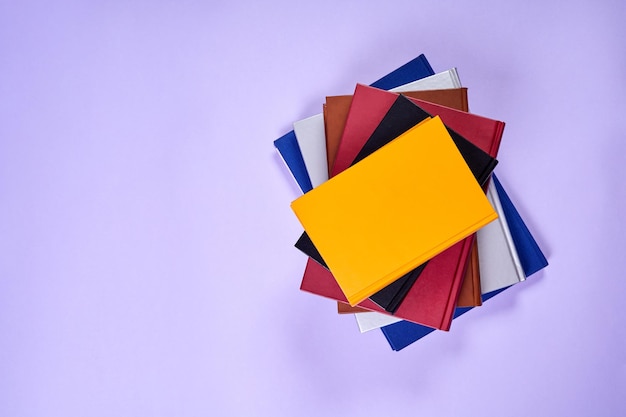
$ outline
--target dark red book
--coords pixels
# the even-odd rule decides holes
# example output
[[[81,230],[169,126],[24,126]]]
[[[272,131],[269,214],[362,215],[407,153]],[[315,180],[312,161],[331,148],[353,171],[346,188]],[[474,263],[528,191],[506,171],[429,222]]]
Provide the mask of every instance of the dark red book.
[[[474,237],[472,236],[457,243],[439,255],[431,259],[416,282],[410,289],[407,295],[393,316],[409,321],[442,330],[449,330],[452,316],[456,307],[454,302],[450,302],[450,299],[456,300],[460,286],[460,279],[456,279],[457,285],[444,286],[439,283],[446,276],[454,276],[460,272],[462,277]],[[300,289],[309,292],[342,302],[348,302],[332,274],[325,268],[309,257]],[[369,299],[365,299],[358,307],[387,314],[385,310]]]
[[[434,116],[439,116],[446,126],[455,131],[459,134],[491,156],[496,158],[498,153],[505,124],[504,122],[499,121],[474,114],[461,111],[422,100],[409,97],[411,101],[430,114]],[[389,92],[382,91],[388,95]]]
[[[449,329],[470,250],[473,237],[464,240],[431,260],[409,292],[397,311],[395,316],[417,323],[444,330]],[[345,162],[354,159],[378,125],[397,97],[397,94],[360,85],[356,89],[332,172],[335,174],[351,165]],[[435,115],[439,115],[446,124],[450,121],[449,127],[492,156],[496,156],[500,141],[504,123],[425,102],[414,100],[417,105],[421,104],[426,111]],[[309,260],[304,276],[301,289],[341,301],[346,301],[330,272],[314,261]],[[367,300],[358,306],[375,311],[385,311],[369,300]]]

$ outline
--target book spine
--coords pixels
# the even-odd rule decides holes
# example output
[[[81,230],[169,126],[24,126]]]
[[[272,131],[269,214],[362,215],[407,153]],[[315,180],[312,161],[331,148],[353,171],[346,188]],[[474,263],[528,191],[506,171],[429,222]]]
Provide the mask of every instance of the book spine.
[[[495,187],[490,187],[489,191],[491,198],[500,217],[499,222],[506,241],[509,254],[513,262],[518,279],[520,282],[526,279],[523,268],[509,228],[506,216],[504,213],[501,202]]]
[[[490,162],[480,174],[477,179],[482,188],[483,187],[486,186],[489,182],[489,180],[493,171],[498,163],[498,160],[494,159],[493,158]]]
[[[478,248],[475,237],[474,239],[472,250],[475,254],[471,259],[472,263],[468,266],[472,268],[473,287],[474,291],[473,293],[474,297],[474,306],[482,306],[482,298],[480,282],[480,275],[478,251]]]
[[[502,138],[505,125],[505,123],[503,122],[498,122],[496,125],[494,134],[493,135],[491,156],[496,157],[498,153]]]
[[[462,86],[458,73],[456,66],[455,68],[450,69],[449,72],[450,76],[455,87],[456,88],[461,88]]]
[[[472,243],[473,245],[475,233],[465,239],[463,242],[463,250],[462,252],[463,256],[459,257],[459,261],[456,265],[454,279],[451,286],[447,304],[443,313],[440,324],[438,327],[440,330],[449,331],[456,307],[462,284],[462,281],[465,274],[471,249]]]
[[[421,63],[425,69],[427,73],[434,74],[435,72],[426,58],[424,54],[420,54],[417,58]]]
[[[293,131],[290,132],[273,143],[280,157],[303,193],[309,192],[312,188],[311,182],[305,167],[303,159],[296,140]]]
[[[462,105],[461,110],[465,112],[469,112],[468,95],[468,90],[467,88],[463,88],[462,103]]]

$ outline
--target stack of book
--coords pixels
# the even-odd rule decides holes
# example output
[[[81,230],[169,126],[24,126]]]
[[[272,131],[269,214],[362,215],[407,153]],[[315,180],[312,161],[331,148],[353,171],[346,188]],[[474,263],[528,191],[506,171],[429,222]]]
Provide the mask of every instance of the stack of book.
[[[548,262],[494,173],[505,123],[468,112],[467,89],[462,87],[456,68],[436,74],[423,54],[369,86],[357,84],[353,96],[327,96],[322,113],[294,123],[294,130],[274,141],[275,146],[304,194],[290,204],[305,231],[294,246],[309,256],[301,283],[302,290],[336,300],[339,314],[355,314],[361,332],[380,328],[394,350],[400,350],[435,330],[449,331],[453,319],[547,266]]]

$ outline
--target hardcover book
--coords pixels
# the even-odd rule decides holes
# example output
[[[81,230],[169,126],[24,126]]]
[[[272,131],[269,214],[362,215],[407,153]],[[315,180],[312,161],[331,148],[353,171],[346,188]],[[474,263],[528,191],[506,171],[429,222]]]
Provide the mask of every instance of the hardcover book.
[[[344,302],[339,302],[338,300],[337,305],[337,310],[339,314],[351,314],[365,312],[370,312],[369,310],[361,308],[362,307],[353,307],[348,304]],[[377,314],[379,313],[374,313]]]
[[[527,278],[528,277],[549,265],[546,258],[526,225],[522,219],[513,203],[505,190],[498,177],[493,174],[492,179],[500,200],[501,206],[506,217],[508,226],[523,269]]]
[[[318,114],[311,117],[298,121],[293,124],[295,134],[312,186],[316,187],[326,181],[328,178],[327,154],[324,127],[324,120],[322,114]]]
[[[461,83],[456,68],[452,68],[452,69],[438,73],[422,79],[423,80],[417,80],[407,84],[390,89],[389,91],[401,93],[401,92],[427,89],[432,90],[430,89],[461,88]],[[375,85],[371,87],[378,88]]]
[[[449,301],[455,298],[459,288],[453,285],[461,280],[452,279],[454,272],[459,270],[458,266],[467,262],[467,256],[463,257],[463,254],[467,254],[466,245],[471,245],[474,238],[470,237],[461,241],[431,260],[416,283],[411,288],[404,301],[393,316],[369,299],[363,301],[357,306],[371,311],[383,313],[391,319],[398,318],[426,326],[443,330],[448,330],[456,307]],[[301,290],[347,303],[346,298],[330,271],[322,266],[317,262],[309,258],[301,285]],[[441,272],[452,278],[445,280],[445,286],[441,281]]]
[[[481,261],[480,265],[481,281],[481,293],[489,293],[509,286],[525,280],[525,275],[512,238],[495,186],[492,181],[488,189],[487,196],[492,205],[499,214],[499,218],[477,232],[477,244]]]
[[[357,304],[427,260],[475,232],[481,227],[494,220],[497,216],[440,119],[436,117],[416,126],[362,161],[294,201],[291,207],[328,266],[351,305]],[[447,175],[435,175],[443,170]]]
[[[435,73],[424,55],[422,54],[410,61],[373,83],[372,86],[380,89],[387,90],[394,88],[415,80],[431,75]],[[407,75],[414,78],[408,80]]]
[[[346,122],[344,132],[341,139],[334,163],[331,169],[331,177],[350,166],[363,146],[365,142],[371,135],[395,100],[395,96],[390,95],[383,98],[379,96],[372,101],[372,107],[366,107],[362,109],[364,113],[353,111],[351,106]],[[392,90],[397,93],[435,89],[450,88],[459,88],[461,85],[455,70],[449,70],[444,72],[409,83]],[[361,89],[357,86],[353,98],[365,101],[369,100],[368,93],[374,96],[376,91],[385,91],[371,86],[371,90]],[[358,140],[351,136],[358,135]],[[372,115],[378,115],[375,119]],[[360,125],[360,129],[355,128]]]
[[[355,315],[360,332],[363,333],[395,323],[399,322],[402,320],[396,317],[374,312],[363,312]]]
[[[340,96],[328,96],[324,105],[324,121],[326,137],[327,164],[329,168],[329,176],[331,176],[331,169],[334,163],[335,158],[344,129],[347,117],[352,101],[353,95],[344,95]],[[459,110],[468,111],[467,88],[443,88],[445,89],[429,90],[403,91],[402,94],[408,97],[415,98]]]
[[[416,100],[413,100],[433,114],[440,115],[445,122],[449,121],[454,128],[466,135],[466,138],[492,156],[496,156],[500,143],[504,126],[502,122],[475,115],[427,102]],[[362,111],[360,116],[355,118],[355,128],[362,130],[366,133],[356,134],[349,137],[358,144],[352,147],[353,143],[342,143],[349,148],[355,149],[364,144],[363,134],[371,133],[377,126],[372,126],[371,120],[376,117],[370,117],[367,111]],[[358,85],[353,100],[362,100],[369,103],[386,100],[389,104],[389,93],[373,88]],[[303,279],[303,290],[332,297],[325,291],[323,282],[318,283],[308,275],[313,270],[307,267]],[[385,106],[378,106],[371,111],[385,112]],[[350,151],[356,156],[358,149]],[[470,264],[467,269],[471,272],[472,265]],[[479,286],[475,284],[474,289],[479,290]],[[364,123],[358,123],[360,119]],[[369,123],[369,127],[363,125]],[[345,127],[348,129],[348,122]],[[471,296],[476,297],[476,293]]]
[[[376,151],[413,126],[429,117],[429,115],[403,96],[398,96],[379,125],[370,137],[355,159],[355,163]],[[481,184],[486,181],[496,162],[493,158],[454,132],[449,130],[455,144],[475,177]],[[423,269],[425,264],[406,274],[388,286],[369,297],[388,312],[395,312],[411,287]],[[303,235],[296,244],[298,248],[326,267],[325,263],[309,240]],[[466,265],[462,265],[463,271]]]
[[[476,241],[475,241],[470,253],[470,257],[457,301],[457,307],[473,307],[482,305],[481,290],[481,278],[479,266],[480,265],[478,247]]]
[[[496,159],[498,153],[505,124],[504,122],[469,113],[422,100],[413,98],[410,100],[430,114],[439,116],[448,127],[472,142],[475,145]]]
[[[274,145],[282,159],[288,168],[299,187],[304,192],[309,191],[312,187],[312,186],[300,149],[293,130],[274,141]]]

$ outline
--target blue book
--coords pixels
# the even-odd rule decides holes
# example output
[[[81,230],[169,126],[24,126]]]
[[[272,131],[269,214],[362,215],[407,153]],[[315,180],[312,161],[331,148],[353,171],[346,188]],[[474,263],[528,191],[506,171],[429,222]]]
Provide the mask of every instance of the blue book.
[[[512,216],[514,220],[506,222],[508,223],[513,241],[518,253],[524,272],[527,277],[544,268],[548,265],[548,262],[529,230],[521,218],[497,177],[494,174],[492,177],[506,217]]]
[[[293,130],[274,141],[275,146],[304,194],[313,188],[298,144]],[[427,59],[423,54],[419,56],[407,63],[373,83],[371,86],[382,89],[388,90],[435,74]]]
[[[307,171],[305,165],[294,131],[292,130],[273,142],[274,144],[288,168],[291,172],[301,190],[306,192],[312,189],[312,184]]]
[[[377,88],[385,90],[390,90],[400,86],[435,74],[435,73],[424,55],[422,54],[371,84],[371,86]]]
[[[526,278],[549,265],[547,260],[504,189],[494,173],[492,177],[512,236]],[[406,321],[401,321],[396,323],[382,327],[382,331],[393,350],[398,351],[406,347],[434,331],[435,329]],[[505,290],[505,288],[481,295],[484,302]],[[455,309],[454,319],[472,309],[472,307],[464,307]]]

